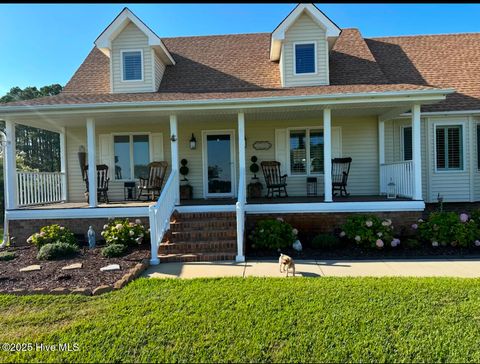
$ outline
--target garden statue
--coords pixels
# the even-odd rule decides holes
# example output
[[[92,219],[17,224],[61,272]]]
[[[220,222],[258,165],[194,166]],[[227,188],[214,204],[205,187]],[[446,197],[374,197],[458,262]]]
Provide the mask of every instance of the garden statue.
[[[92,227],[93,226],[89,226],[88,232],[87,232],[89,248],[91,249],[95,248],[96,244],[95,239],[95,232]]]
[[[300,252],[302,251],[302,245],[300,241],[298,240],[297,240],[293,243],[292,247],[295,251]]]

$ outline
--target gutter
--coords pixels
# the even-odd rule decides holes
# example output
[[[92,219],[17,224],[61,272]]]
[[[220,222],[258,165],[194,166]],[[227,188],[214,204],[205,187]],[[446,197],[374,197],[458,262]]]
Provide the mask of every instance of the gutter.
[[[350,102],[362,102],[377,100],[381,100],[385,98],[412,98],[412,102],[417,98],[425,97],[425,100],[440,100],[448,94],[455,92],[453,88],[447,89],[418,90],[408,91],[366,92],[345,94],[341,93],[321,95],[287,96],[262,97],[254,98],[215,99],[205,100],[192,100],[170,101],[111,102],[84,104],[64,104],[29,106],[6,106],[0,107],[0,114],[9,113],[41,111],[84,110],[107,110],[115,108],[143,108],[147,107],[184,110],[191,110],[211,108],[229,108],[238,107],[247,108],[275,106],[288,106],[289,103],[295,103],[299,106],[305,105],[338,104],[342,104]]]

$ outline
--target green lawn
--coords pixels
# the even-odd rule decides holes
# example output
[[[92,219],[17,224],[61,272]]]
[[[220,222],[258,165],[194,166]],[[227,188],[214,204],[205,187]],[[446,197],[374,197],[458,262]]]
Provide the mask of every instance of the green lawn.
[[[35,296],[17,297],[0,294],[0,342],[37,343],[50,344],[67,343],[80,345],[77,352],[48,352],[0,353],[0,361],[137,362],[155,361],[178,362],[300,362],[312,361],[345,362],[480,362],[480,280],[426,278],[422,279],[398,278],[292,278],[286,279],[228,278],[223,279],[175,280],[139,279],[120,291],[93,298],[78,296]]]

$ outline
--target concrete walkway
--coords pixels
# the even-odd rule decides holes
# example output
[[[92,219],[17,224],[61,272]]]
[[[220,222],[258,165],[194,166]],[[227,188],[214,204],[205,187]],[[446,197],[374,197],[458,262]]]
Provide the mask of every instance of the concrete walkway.
[[[414,260],[410,259],[390,260],[296,260],[296,277],[348,276],[371,276],[375,277],[388,276],[413,277],[460,277],[471,278],[480,277],[480,259],[422,259]],[[188,278],[211,277],[229,277],[233,276],[242,277],[254,276],[261,277],[285,277],[279,271],[278,261],[270,260],[250,260],[244,263],[222,262],[162,263],[156,266],[152,266],[144,272],[144,276],[155,278]]]

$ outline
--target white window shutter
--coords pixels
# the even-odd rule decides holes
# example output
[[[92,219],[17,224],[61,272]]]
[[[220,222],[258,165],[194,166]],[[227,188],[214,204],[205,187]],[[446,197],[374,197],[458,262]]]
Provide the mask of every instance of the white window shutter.
[[[280,168],[282,174],[287,174],[288,172],[287,159],[288,155],[287,140],[287,129],[275,129],[275,160],[281,163]]]
[[[110,171],[114,171],[114,153],[113,136],[109,134],[99,134],[99,149],[98,160],[100,164],[106,164],[109,168]],[[111,173],[108,174],[111,176]]]
[[[151,135],[152,155],[152,161],[162,161],[164,160],[163,141],[163,133],[152,133]]]
[[[331,138],[332,136],[332,144],[331,142],[332,148],[332,158],[341,158],[342,156],[342,144],[341,127],[332,127]]]

